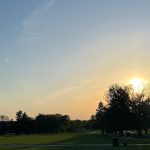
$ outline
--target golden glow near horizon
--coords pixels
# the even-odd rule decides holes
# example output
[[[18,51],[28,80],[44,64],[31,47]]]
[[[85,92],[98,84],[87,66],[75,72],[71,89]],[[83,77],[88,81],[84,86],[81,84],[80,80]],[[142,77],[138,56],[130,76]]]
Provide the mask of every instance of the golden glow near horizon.
[[[145,81],[142,79],[138,78],[134,78],[130,80],[129,81],[128,83],[133,87],[133,88],[135,92],[139,92],[143,90],[145,85]]]

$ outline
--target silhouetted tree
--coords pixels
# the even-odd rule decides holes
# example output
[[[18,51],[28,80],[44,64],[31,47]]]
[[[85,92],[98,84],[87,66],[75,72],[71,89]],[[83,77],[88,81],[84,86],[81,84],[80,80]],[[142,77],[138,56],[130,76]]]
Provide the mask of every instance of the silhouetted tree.
[[[150,100],[149,98],[145,98],[145,94],[142,92],[140,93],[138,93],[134,95],[131,99],[132,109],[132,122],[133,128],[137,130],[138,131],[138,135],[141,136],[142,134],[142,129],[146,130],[145,131],[146,134],[147,132],[147,131],[150,126]]]
[[[98,129],[101,129],[102,133],[103,134],[104,134],[105,126],[105,120],[106,108],[102,102],[100,102],[96,111],[95,120],[96,120],[96,124],[95,124]]]
[[[63,132],[67,131],[70,120],[70,117],[68,115],[54,114],[55,115],[51,114],[53,115],[47,114],[48,115],[42,114],[38,114],[40,115],[36,116],[35,120],[37,125],[37,129],[38,133],[48,133],[59,132]]]
[[[130,114],[130,100],[128,88],[124,86],[114,85],[110,87],[108,91],[107,96],[108,107],[110,115],[111,124],[115,130],[116,131],[120,131],[120,134],[123,135],[123,130],[127,129],[129,128]]]

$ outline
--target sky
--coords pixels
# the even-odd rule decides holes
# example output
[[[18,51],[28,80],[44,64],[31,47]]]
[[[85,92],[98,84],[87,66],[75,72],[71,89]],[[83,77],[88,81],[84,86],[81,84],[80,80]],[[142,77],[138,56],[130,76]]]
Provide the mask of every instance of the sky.
[[[70,115],[71,119],[89,119],[92,114],[94,114],[99,102],[105,100],[105,94],[109,86],[116,83],[123,84],[133,78],[138,77],[148,81],[150,80],[150,63],[149,59],[150,53],[150,1],[148,0],[69,0],[1,0],[0,3],[0,114],[4,114],[9,116],[14,119],[16,111],[21,110],[27,112],[30,116],[34,117],[39,113],[51,114],[56,113],[66,114]]]

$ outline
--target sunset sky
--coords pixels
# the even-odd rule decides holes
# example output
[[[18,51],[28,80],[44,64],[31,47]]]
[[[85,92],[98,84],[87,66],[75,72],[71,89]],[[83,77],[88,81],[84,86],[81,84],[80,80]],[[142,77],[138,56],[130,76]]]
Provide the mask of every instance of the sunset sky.
[[[95,110],[100,100],[105,101],[105,92],[110,85],[116,83],[126,84],[131,79],[137,77],[149,81],[150,79],[150,0],[4,0],[0,2],[0,114],[4,114],[14,118],[16,111],[21,109],[33,117],[39,113],[57,113],[68,114],[73,119],[89,119],[91,115],[95,113]]]

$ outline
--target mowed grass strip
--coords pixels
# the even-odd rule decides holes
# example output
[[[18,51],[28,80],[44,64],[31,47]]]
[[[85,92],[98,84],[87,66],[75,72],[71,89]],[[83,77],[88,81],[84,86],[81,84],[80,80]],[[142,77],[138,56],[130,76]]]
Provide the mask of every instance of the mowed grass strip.
[[[0,136],[0,144],[110,144],[111,142],[111,137],[109,136],[103,136],[99,134],[72,134],[66,133],[66,134],[42,135],[32,135],[12,136]]]
[[[51,144],[55,145],[62,144],[70,145],[91,144],[111,144],[113,135],[106,135],[102,136],[101,134],[93,133],[63,133],[65,134],[60,134],[42,135],[29,135],[15,136],[17,135],[0,136],[0,144],[21,144],[26,145],[38,144],[42,145]],[[150,137],[143,137],[139,138],[129,137],[118,137],[119,141],[121,144],[125,142],[128,144],[150,144]],[[77,147],[76,148],[77,150]]]
[[[51,135],[24,135],[18,136],[14,135],[10,136],[0,136],[0,144],[51,144],[56,143],[63,140],[67,140],[75,137],[77,135],[75,134],[55,134]]]
[[[131,146],[126,146],[128,147],[92,147],[94,148],[88,147],[68,147],[70,148],[66,147],[62,147],[64,148],[59,147],[51,148],[43,148],[39,147],[38,149],[38,147],[34,148],[33,147],[25,148],[26,147],[22,148],[9,148],[11,147],[7,148],[0,148],[0,150],[92,150],[90,149],[95,150],[150,150],[150,146],[133,146],[135,147]]]

